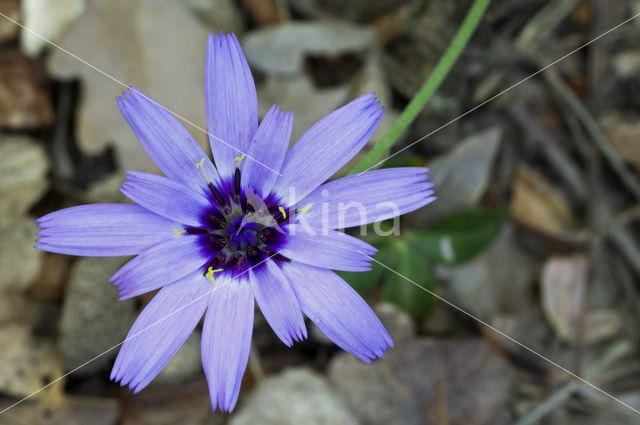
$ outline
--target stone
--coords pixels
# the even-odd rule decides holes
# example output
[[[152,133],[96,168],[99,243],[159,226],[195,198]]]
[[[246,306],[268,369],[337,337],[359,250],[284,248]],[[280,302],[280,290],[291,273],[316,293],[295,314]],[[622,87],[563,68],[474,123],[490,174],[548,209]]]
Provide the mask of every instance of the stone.
[[[121,258],[80,258],[72,268],[60,319],[58,345],[64,356],[66,370],[75,368],[124,340],[135,317],[135,306],[133,300],[118,301],[117,290],[108,282],[108,278],[124,263]],[[105,367],[117,353],[115,349],[77,370],[77,375],[86,375],[94,373]]]
[[[343,400],[339,397],[323,376],[306,368],[290,368],[275,376],[270,377],[259,383],[242,402],[237,411],[230,419],[229,425],[250,425],[258,423],[264,425],[328,425],[339,424],[343,425],[358,424],[357,420],[346,407]]]
[[[201,361],[201,338],[199,332],[194,331],[189,337],[181,348],[160,373],[154,381],[154,383],[161,384],[170,384],[168,385],[178,384],[192,377],[202,370]]]
[[[4,136],[0,141],[0,200],[0,221],[9,218],[22,217],[36,201],[41,198],[48,186],[48,181],[46,177],[49,167],[48,158],[43,147],[30,138],[22,136]]]
[[[28,325],[15,323],[0,328],[0,371],[0,393],[18,397],[25,397],[42,388],[63,375],[62,370],[61,360],[53,341],[33,336]],[[48,390],[57,392],[63,384],[63,379],[52,385]]]
[[[0,291],[6,292],[21,291],[27,289],[37,276],[40,270],[42,261],[42,252],[33,247],[35,240],[37,228],[35,223],[32,219],[26,218],[24,219],[7,221],[0,224],[0,234],[2,234],[2,238],[0,238]]]
[[[482,339],[439,341],[417,339],[399,344],[388,352],[385,359],[380,359],[369,365],[346,353],[336,355],[329,367],[330,379],[360,422],[369,425],[417,425],[447,423],[453,425],[505,424],[505,409],[512,385],[512,374],[505,361],[494,354]]]

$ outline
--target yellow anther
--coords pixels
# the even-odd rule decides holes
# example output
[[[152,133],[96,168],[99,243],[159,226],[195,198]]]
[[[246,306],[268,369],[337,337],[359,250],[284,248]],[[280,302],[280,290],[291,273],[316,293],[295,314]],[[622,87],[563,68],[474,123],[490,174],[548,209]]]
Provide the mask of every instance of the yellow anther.
[[[295,212],[304,212],[308,211],[311,207],[312,205],[310,204],[305,207],[300,209],[295,210]]]
[[[239,157],[237,157],[233,158],[237,161],[238,161],[237,167],[239,168],[243,159],[245,158],[246,154],[243,154],[243,155]]]
[[[204,169],[204,165],[203,165],[206,158],[204,157],[200,160],[201,161],[195,164],[196,168],[200,168],[207,183],[211,183],[210,182],[208,178]]]
[[[214,281],[214,273],[217,272],[223,271],[224,270],[220,268],[218,269],[212,269],[214,268],[210,266],[207,271],[206,275],[205,275],[206,277],[211,279],[213,285]]]
[[[278,208],[281,213],[283,217],[283,219],[287,219],[285,218],[287,217],[285,209],[281,206],[278,207]]]
[[[178,230],[174,228],[173,229],[173,230],[176,234],[179,238],[180,237],[182,233],[186,232],[186,229],[182,230]]]

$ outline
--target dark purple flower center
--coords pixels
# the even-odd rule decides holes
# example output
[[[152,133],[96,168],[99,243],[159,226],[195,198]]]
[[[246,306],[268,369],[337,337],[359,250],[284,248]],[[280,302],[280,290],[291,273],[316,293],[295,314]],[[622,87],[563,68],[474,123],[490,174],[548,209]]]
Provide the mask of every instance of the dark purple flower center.
[[[187,233],[201,235],[200,242],[210,260],[205,267],[204,274],[210,277],[213,273],[230,269],[234,275],[240,274],[269,257],[276,261],[291,261],[277,252],[286,240],[286,236],[279,225],[290,221],[289,212],[272,199],[264,200],[250,188],[241,189],[241,170],[236,169],[233,181],[221,189],[209,183],[212,205],[203,218],[206,225],[202,227],[186,227]]]

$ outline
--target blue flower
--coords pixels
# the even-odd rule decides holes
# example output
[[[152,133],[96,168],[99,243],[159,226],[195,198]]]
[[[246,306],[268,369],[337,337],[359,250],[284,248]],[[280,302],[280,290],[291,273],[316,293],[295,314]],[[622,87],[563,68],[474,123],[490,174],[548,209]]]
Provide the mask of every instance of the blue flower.
[[[96,204],[71,207],[39,218],[39,250],[81,256],[136,256],[110,277],[122,300],[159,289],[133,325],[116,359],[111,378],[138,392],[151,382],[181,347],[203,316],[202,361],[214,410],[230,411],[235,406],[250,350],[255,301],[278,337],[288,346],[307,337],[303,313],[341,348],[369,363],[394,344],[373,311],[355,291],[331,270],[364,271],[370,268],[369,256],[377,251],[367,243],[335,230],[380,221],[417,209],[435,199],[424,168],[399,168],[370,171],[324,183],[365,145],[385,113],[373,95],[365,95],[332,112],[309,129],[288,149],[294,115],[274,105],[258,126],[258,109],[253,77],[235,36],[221,34],[208,37],[205,76],[206,118],[215,165],[173,115],[134,87],[117,100],[120,110],[147,153],[165,176],[129,171],[120,191],[137,204]]]

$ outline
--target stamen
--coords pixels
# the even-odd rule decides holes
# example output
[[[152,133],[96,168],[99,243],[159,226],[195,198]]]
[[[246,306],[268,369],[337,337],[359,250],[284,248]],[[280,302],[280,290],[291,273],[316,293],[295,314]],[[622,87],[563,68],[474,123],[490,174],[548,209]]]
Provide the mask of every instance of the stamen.
[[[273,238],[273,230],[270,228],[263,228],[258,234],[259,237],[262,242],[266,243],[272,240]]]
[[[213,227],[217,229],[221,229],[225,227],[226,227],[227,223],[225,219],[217,216],[218,215],[212,214],[211,214],[208,219],[212,226]]]
[[[300,209],[295,210],[295,212],[304,212],[308,211],[311,207],[312,205],[310,204],[305,207]]]
[[[239,157],[235,157],[234,160],[238,161],[237,168],[239,168],[243,159],[245,158],[246,154],[243,154],[243,155]]]
[[[241,174],[239,168],[236,168],[234,176],[234,201],[239,204],[241,192]]]
[[[222,207],[228,204],[227,203],[224,198],[217,189],[212,183],[209,183],[208,186],[214,197],[214,198],[219,205],[221,207]]]
[[[224,270],[220,268],[216,269],[212,269],[214,268],[210,266],[208,269],[206,275],[205,273],[205,277],[210,278],[212,283],[213,285],[214,283],[214,273],[217,272],[223,271]]]
[[[283,219],[286,219],[287,217],[287,215],[285,209],[281,206],[278,207],[278,208],[282,215]]]
[[[258,257],[259,253],[258,249],[252,246],[249,246],[246,251],[247,256],[254,259]]]
[[[204,157],[199,161],[201,162],[196,163],[196,168],[200,168],[202,172],[205,179],[210,186],[211,184],[211,183],[207,176],[203,165],[206,158]]]
[[[226,260],[226,254],[223,252],[219,252],[211,261],[208,265],[209,268],[217,268],[223,264]]]
[[[292,261],[291,260],[284,256],[278,253],[269,247],[268,246],[264,246],[260,248],[270,259],[278,260],[288,262]]]
[[[186,229],[182,230],[178,230],[174,228],[173,229],[173,230],[176,234],[179,238],[180,237],[182,233],[187,232],[187,230]]]
[[[189,234],[202,234],[209,233],[211,229],[202,228],[190,227],[189,227],[184,230]]]
[[[219,248],[223,247],[227,244],[227,240],[223,236],[216,234],[211,234],[208,239],[211,244]]]

